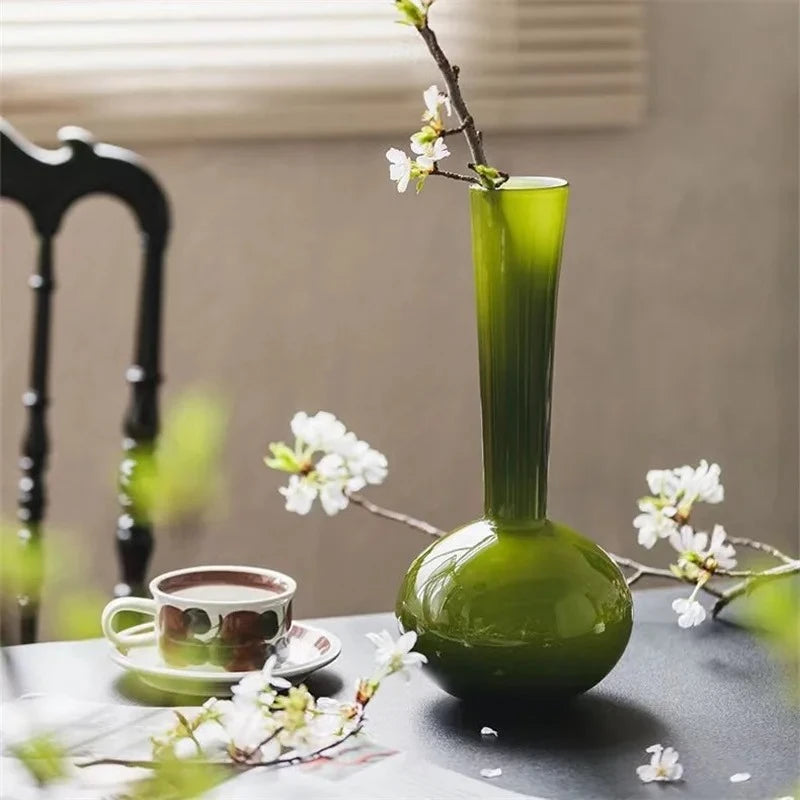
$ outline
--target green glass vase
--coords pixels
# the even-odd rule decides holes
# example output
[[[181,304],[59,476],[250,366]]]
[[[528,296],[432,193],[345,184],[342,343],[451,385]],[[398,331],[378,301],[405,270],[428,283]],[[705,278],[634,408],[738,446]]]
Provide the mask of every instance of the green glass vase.
[[[402,629],[418,632],[417,650],[427,655],[430,673],[447,692],[462,698],[486,698],[497,694],[556,699],[586,691],[608,674],[625,650],[633,623],[631,593],[619,568],[600,547],[567,526],[547,519],[546,506],[556,299],[569,191],[566,180],[547,178],[512,178],[498,191],[471,187],[470,196],[477,310],[484,469],[484,517],[455,530],[426,549],[412,564],[400,589],[396,611]]]

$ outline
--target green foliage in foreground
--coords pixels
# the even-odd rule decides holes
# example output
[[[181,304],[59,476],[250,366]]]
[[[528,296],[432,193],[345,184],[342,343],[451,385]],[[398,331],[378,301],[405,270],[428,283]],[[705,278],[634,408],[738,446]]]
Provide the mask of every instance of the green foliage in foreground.
[[[135,463],[124,488],[132,499],[134,516],[153,520],[157,523],[173,523],[188,519],[195,519],[219,497],[221,470],[219,464],[226,426],[227,416],[220,402],[206,394],[196,391],[184,394],[168,413],[155,450],[130,454]]]
[[[230,771],[224,767],[206,764],[188,760],[167,759],[158,763],[149,776],[133,785],[129,794],[125,795],[125,800],[187,800],[202,795],[227,778]]]
[[[761,633],[773,653],[788,669],[791,675],[792,687],[796,700],[800,700],[800,583],[793,579],[771,581],[762,585],[754,590],[749,600],[749,610],[748,619]]]

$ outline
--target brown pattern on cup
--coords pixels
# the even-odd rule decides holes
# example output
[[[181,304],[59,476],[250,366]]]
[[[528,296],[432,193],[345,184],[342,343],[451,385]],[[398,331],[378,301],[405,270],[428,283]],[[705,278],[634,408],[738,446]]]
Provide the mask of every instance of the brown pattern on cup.
[[[222,616],[214,624],[203,609],[193,608],[183,610],[165,604],[159,612],[159,647],[164,659],[170,666],[181,667],[211,663],[233,672],[258,670],[262,668],[269,655],[278,649],[273,641],[280,630],[280,621],[276,610],[269,609],[261,613],[246,610],[238,611]]]

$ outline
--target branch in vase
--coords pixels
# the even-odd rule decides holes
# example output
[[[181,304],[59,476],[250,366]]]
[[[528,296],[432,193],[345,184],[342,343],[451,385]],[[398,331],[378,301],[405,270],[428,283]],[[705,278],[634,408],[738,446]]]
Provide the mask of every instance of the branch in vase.
[[[450,171],[442,170],[436,164],[429,174],[430,174],[466,182],[473,184],[481,185],[481,181],[475,177],[461,174]]]
[[[443,138],[465,132],[465,123],[461,123],[458,127],[441,131],[440,136]]]
[[[477,130],[472,116],[468,109],[460,88],[458,77],[459,70],[451,64],[441,48],[435,33],[428,25],[426,13],[423,25],[416,27],[442,74],[452,105],[455,110],[474,161],[479,164],[488,164],[480,135]]]

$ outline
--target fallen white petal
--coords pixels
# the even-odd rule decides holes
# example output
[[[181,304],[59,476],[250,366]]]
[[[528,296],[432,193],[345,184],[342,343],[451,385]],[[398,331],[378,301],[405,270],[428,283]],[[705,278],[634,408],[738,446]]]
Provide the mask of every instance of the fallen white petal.
[[[497,731],[487,726],[483,726],[480,732],[482,736],[490,736],[497,737],[498,735]]]
[[[751,777],[751,773],[735,773],[737,774],[731,775],[729,779],[731,783],[738,783],[748,781]]]
[[[502,769],[498,768],[485,768],[480,770],[481,777],[488,778],[492,778],[499,777],[502,773]]]

